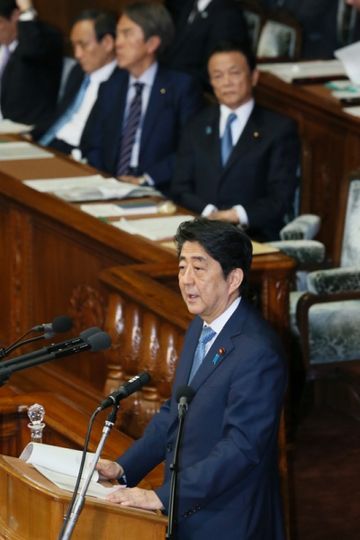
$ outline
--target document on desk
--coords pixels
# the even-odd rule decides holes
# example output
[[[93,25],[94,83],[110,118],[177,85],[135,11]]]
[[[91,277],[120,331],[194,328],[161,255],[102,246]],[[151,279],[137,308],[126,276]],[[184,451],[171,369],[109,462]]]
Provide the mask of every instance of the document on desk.
[[[130,234],[136,234],[154,241],[159,241],[171,238],[174,236],[180,223],[194,219],[194,217],[190,215],[176,215],[176,216],[131,220],[123,219],[117,222],[113,222],[112,225]]]
[[[8,119],[4,119],[0,120],[0,134],[16,134],[27,133],[31,131],[33,127],[32,125],[28,125],[20,123],[14,122]]]
[[[263,72],[269,72],[286,82],[306,82],[306,80],[311,81],[315,79],[319,79],[334,78],[338,76],[346,76],[345,68],[340,60],[316,60],[314,61],[294,62],[259,64],[258,69]]]
[[[360,51],[360,43],[359,41],[344,47],[343,47],[334,51],[334,55],[342,62],[344,69],[346,73],[349,78],[353,83],[360,84],[360,67],[359,63]]]
[[[19,141],[13,142],[0,142],[0,161],[15,160],[40,159],[47,158],[51,158],[55,156],[52,153],[28,142]]]
[[[93,175],[91,176],[83,176],[67,178],[42,179],[32,180],[25,180],[24,183],[28,186],[38,191],[52,194],[66,201],[71,202],[90,201],[114,199],[120,199],[128,197],[143,197],[157,195],[162,195],[152,187],[138,186],[129,183],[121,182],[113,178],[105,178],[100,175]]]

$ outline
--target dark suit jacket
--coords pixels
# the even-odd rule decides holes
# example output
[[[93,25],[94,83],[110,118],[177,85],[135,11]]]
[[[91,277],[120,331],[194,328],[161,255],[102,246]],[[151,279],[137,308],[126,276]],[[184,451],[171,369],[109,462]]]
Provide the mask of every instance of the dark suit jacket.
[[[139,165],[139,174],[147,172],[162,191],[168,184],[172,176],[175,157],[181,130],[191,115],[201,107],[201,98],[200,93],[189,76],[159,67],[154,82],[144,119],[140,144]],[[108,81],[102,85],[88,125],[87,136],[83,137],[84,153],[91,165],[112,175],[116,175],[118,158],[119,158],[129,76],[127,71],[116,69]]]
[[[35,124],[43,120],[55,110],[62,68],[63,46],[61,33],[36,19],[32,21],[18,21],[18,44],[15,50],[11,55],[2,77],[1,86],[1,109],[4,117],[14,121],[29,124]]]
[[[227,40],[248,43],[248,36],[247,27],[240,4],[232,0],[212,0],[208,7],[202,13],[198,14],[190,25],[187,21],[194,4],[194,0],[182,3],[181,11],[175,23],[176,27],[175,39],[166,52],[164,58],[165,64],[172,68],[189,72],[195,77],[201,77],[202,84],[206,86],[207,78],[207,59],[210,52],[219,41]]]
[[[62,98],[58,103],[56,109],[43,121],[37,124],[32,132],[33,140],[38,140],[65,112],[73,102],[79,90],[85,75],[85,74],[79,64],[75,64],[71,70],[67,79]]]
[[[186,416],[180,452],[180,467],[178,481],[178,540],[206,540],[218,538],[229,540],[283,540],[282,516],[278,482],[277,443],[278,424],[286,383],[286,370],[280,346],[272,330],[256,311],[242,299],[240,305],[215,340],[191,384],[195,392]],[[156,491],[167,510],[169,500],[170,472],[177,430],[177,405],[175,397],[178,387],[188,384],[192,361],[202,327],[202,319],[195,317],[186,335],[175,378],[172,397],[153,418],[142,436],[118,461],[124,468],[129,486],[135,486],[142,477],[158,463],[165,459],[165,481]],[[219,348],[225,351],[217,361]]]
[[[173,198],[183,206],[197,213],[201,213],[207,204],[213,204],[220,209],[227,209],[237,204],[241,204],[248,214],[251,237],[260,240],[273,240],[278,238],[279,230],[284,224],[284,216],[290,209],[293,201],[296,185],[296,171],[299,161],[299,150],[297,133],[295,123],[290,119],[255,105],[251,115],[225,167],[221,163],[219,128],[219,106],[210,107],[199,113],[184,130],[176,162],[171,191]]]

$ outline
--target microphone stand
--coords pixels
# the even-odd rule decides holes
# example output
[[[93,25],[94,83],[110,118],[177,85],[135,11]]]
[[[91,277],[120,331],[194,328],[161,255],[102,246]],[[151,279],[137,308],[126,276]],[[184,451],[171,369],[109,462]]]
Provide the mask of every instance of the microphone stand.
[[[179,452],[182,436],[185,417],[188,408],[187,404],[179,404],[179,411],[178,415],[179,421],[176,441],[175,444],[173,460],[172,464],[170,466],[171,473],[170,486],[169,507],[168,516],[168,522],[166,534],[166,540],[172,540],[174,537],[174,520],[176,513],[176,509],[177,503],[176,499],[177,493],[177,476],[178,470]]]
[[[68,540],[71,536],[79,517],[85,502],[85,497],[93,474],[107,438],[109,435],[112,428],[115,424],[116,416],[119,407],[118,403],[115,403],[104,425],[101,438],[97,447],[94,458],[82,485],[81,489],[75,500],[73,508],[68,521],[64,527],[62,532],[58,540]]]

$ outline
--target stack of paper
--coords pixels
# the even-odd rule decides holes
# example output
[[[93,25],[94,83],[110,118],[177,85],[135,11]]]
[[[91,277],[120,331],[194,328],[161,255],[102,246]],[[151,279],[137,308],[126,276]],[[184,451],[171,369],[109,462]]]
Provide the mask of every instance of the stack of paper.
[[[14,122],[8,119],[3,119],[1,120],[0,121],[0,133],[5,134],[18,134],[30,132],[33,127],[33,126]]]
[[[13,160],[36,159],[49,158],[53,157],[53,154],[42,148],[36,146],[28,142],[22,142],[0,142],[0,160]]]
[[[258,64],[258,70],[265,72],[270,72],[286,82],[292,82],[298,80],[332,78],[338,76],[345,76],[346,74],[345,70],[341,61],[337,60],[333,60],[317,61],[311,61],[292,63],[274,63]]]
[[[62,489],[73,491],[75,486],[78,473],[80,466],[82,454],[81,450],[76,450],[50,445],[35,443],[29,443],[24,449],[19,458],[30,464],[35,468],[49,480]],[[107,487],[99,483],[99,475],[97,471],[94,471],[87,493],[89,495],[103,499],[112,492],[118,489],[118,486]],[[82,482],[86,479],[88,470],[94,458],[95,453],[87,453],[84,470],[82,477]]]
[[[156,241],[172,238],[175,234],[181,222],[192,220],[194,216],[188,215],[176,215],[176,216],[131,220],[123,219],[117,222],[111,223],[116,227],[131,234],[137,234],[151,240]]]
[[[24,183],[33,189],[43,192],[50,193],[70,202],[89,201],[97,200],[118,199],[129,197],[141,197],[161,194],[151,187],[136,186],[132,184],[118,181],[114,178],[105,178],[100,175],[93,175],[91,176],[83,176],[69,178],[65,178],[30,180],[25,180]]]

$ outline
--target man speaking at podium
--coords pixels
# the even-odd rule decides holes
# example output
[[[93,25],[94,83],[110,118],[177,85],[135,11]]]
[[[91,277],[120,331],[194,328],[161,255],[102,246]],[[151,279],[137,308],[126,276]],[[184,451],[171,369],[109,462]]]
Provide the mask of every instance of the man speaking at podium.
[[[188,310],[195,316],[186,334],[175,377],[172,396],[152,419],[141,438],[115,462],[100,459],[98,468],[102,477],[109,479],[122,479],[127,485],[109,496],[109,500],[125,506],[168,512],[171,469],[178,424],[178,407],[175,397],[180,386],[190,385],[194,392],[185,420],[179,459],[177,502],[175,520],[175,537],[179,540],[211,540],[217,538],[228,540],[284,540],[278,472],[277,439],[279,420],[286,383],[286,369],[280,345],[274,333],[253,307],[241,296],[251,264],[252,248],[250,240],[239,228],[229,223],[199,218],[181,224],[175,237],[179,256],[179,286]],[[154,491],[135,487],[148,472],[162,461],[166,461],[164,483]]]

